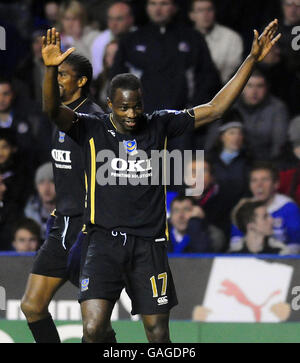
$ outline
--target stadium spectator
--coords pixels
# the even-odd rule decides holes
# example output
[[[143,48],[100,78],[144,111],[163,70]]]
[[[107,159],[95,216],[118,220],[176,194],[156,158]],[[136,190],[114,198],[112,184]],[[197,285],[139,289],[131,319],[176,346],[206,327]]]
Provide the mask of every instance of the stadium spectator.
[[[257,162],[252,168],[250,174],[250,189],[253,195],[253,200],[265,201],[267,209],[273,220],[273,237],[286,245],[289,249],[290,253],[299,253],[300,249],[300,210],[296,203],[290,198],[284,195],[277,193],[279,182],[278,170],[271,164],[267,162]],[[231,233],[230,250],[233,251],[241,248],[243,236],[243,232],[238,229],[238,227],[233,224]]]
[[[216,181],[220,188],[220,193],[224,202],[224,206],[226,206],[226,211],[224,208],[224,213],[230,213],[232,209],[242,197],[246,195],[248,191],[248,173],[250,168],[251,158],[244,142],[243,119],[237,110],[231,110],[223,116],[222,120],[215,122],[218,126],[218,133],[219,135],[215,145],[210,154],[210,159],[214,168],[214,173]]]
[[[13,235],[13,228],[14,224],[21,214],[20,209],[16,203],[7,202],[5,199],[5,195],[7,188],[5,183],[5,179],[0,175],[0,251],[10,250],[12,249],[11,242]]]
[[[248,201],[240,206],[235,213],[235,222],[240,231],[244,233],[244,237],[240,246],[235,252],[243,254],[288,254],[289,250],[285,244],[272,237],[273,231],[273,219],[269,214],[264,201]]]
[[[32,185],[32,177],[30,168],[24,163],[18,150],[15,133],[10,129],[0,128],[0,175],[5,181],[6,186],[5,201],[10,203],[13,202],[17,204],[21,210],[23,209],[26,201],[31,193]]]
[[[175,253],[193,253],[216,252],[220,252],[220,248],[225,242],[223,233],[215,227],[208,225],[206,220],[204,211],[198,206],[197,206],[192,198],[183,196],[176,196],[171,203],[171,213],[169,223],[169,230],[170,240],[168,246],[168,252]]]
[[[213,0],[192,0],[191,9],[189,14],[190,18],[194,24],[195,29],[203,35],[207,43],[213,61],[220,74],[221,80],[224,85],[227,82],[242,62],[243,50],[243,41],[240,35],[236,32],[229,28],[219,24],[216,20],[216,12]]]
[[[118,49],[118,43],[116,40],[112,40],[106,45],[104,53],[103,62],[103,67],[102,71],[99,75],[95,81],[94,79],[91,89],[91,91],[96,101],[105,112],[109,112],[107,104],[107,92],[109,88],[110,80],[109,73],[113,63],[115,55]]]
[[[282,52],[277,43],[269,53],[264,59],[258,66],[258,67],[263,73],[266,77],[269,87],[269,92],[273,95],[279,98],[284,101],[287,105],[291,115],[299,114],[300,112],[299,97],[300,99],[300,76],[293,72],[287,69],[283,59]]]
[[[59,5],[57,1],[49,0],[51,1],[47,1],[44,6],[44,12],[47,23],[47,27],[51,27],[56,26],[57,23],[59,18]]]
[[[41,226],[42,234],[42,240],[44,240],[47,226],[47,220],[49,216],[55,208],[55,200],[56,196],[53,175],[53,171],[51,161],[40,166],[37,170],[35,176],[35,184],[37,192],[35,195],[31,196],[26,205],[24,212],[25,216],[34,220]]]
[[[288,115],[288,110],[283,102],[269,93],[268,86],[266,78],[262,72],[256,69],[252,74],[241,95],[235,106],[241,114],[244,120],[244,124],[246,140],[249,146],[249,149],[254,159],[261,160],[270,160],[278,156],[281,148],[285,144],[287,137]]]
[[[186,165],[185,174],[185,181],[189,188],[193,189],[192,193],[189,189],[185,190],[187,195],[191,195],[195,202],[203,211],[208,224],[217,227],[225,234],[226,240],[229,240],[230,230],[230,214],[225,212],[230,208],[225,205],[224,195],[223,197],[220,193],[220,188],[215,179],[214,169],[212,164],[209,159],[201,160],[194,158]],[[203,184],[198,191],[196,190],[197,186],[195,182],[195,177],[203,178]]]
[[[14,231],[14,235],[12,245],[15,251],[20,253],[27,252],[35,252],[39,248],[40,242],[40,226],[32,219],[25,218],[20,220],[16,226]]]
[[[293,31],[294,27],[300,26],[300,0],[281,0],[282,12],[283,18],[279,25],[279,30],[282,35],[278,43],[281,50],[286,67],[291,71],[299,76],[300,68],[300,57],[299,52],[294,46],[295,40],[297,44],[297,39],[294,39],[298,32]]]
[[[279,175],[280,179],[279,192],[289,196],[296,201],[300,207],[300,116],[296,116],[290,123],[288,131],[289,141],[285,146],[282,151],[277,161],[277,165],[280,171]]]
[[[44,32],[39,30],[32,33],[31,51],[29,55],[18,65],[16,72],[16,77],[21,80],[26,84],[28,93],[30,96],[41,108],[42,104],[42,86],[44,75],[44,67],[42,59],[41,48],[42,47],[41,38]]]
[[[77,52],[85,56],[91,61],[92,57],[91,50],[94,42],[97,37],[100,33],[99,31],[91,28],[87,23],[87,14],[85,6],[81,2],[74,0],[70,2],[62,3],[60,9],[61,44],[63,51],[71,47],[75,47]]]
[[[220,82],[218,73],[211,59],[207,45],[200,33],[176,21],[175,16],[177,12],[177,7],[174,0],[147,0],[147,13],[150,23],[133,32],[128,34],[121,40],[112,70],[111,76],[121,73],[131,72],[140,77],[143,85],[145,108],[145,112],[149,113],[159,109],[183,109],[189,105],[199,104],[209,101],[220,87]],[[188,88],[187,76],[194,80],[193,87]]]
[[[112,40],[119,40],[125,34],[134,29],[133,27],[134,23],[134,17],[129,3],[124,1],[115,1],[108,7],[107,12],[107,29],[105,30],[96,38],[92,48],[92,55],[93,77],[94,79],[98,77],[100,73],[104,70],[103,65],[106,47]]]

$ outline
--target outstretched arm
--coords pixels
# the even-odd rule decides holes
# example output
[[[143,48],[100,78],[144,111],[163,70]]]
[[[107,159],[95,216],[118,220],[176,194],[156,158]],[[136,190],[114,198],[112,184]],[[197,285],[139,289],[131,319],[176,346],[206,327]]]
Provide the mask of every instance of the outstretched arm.
[[[62,131],[67,131],[71,128],[75,115],[71,109],[63,105],[60,100],[59,88],[57,79],[58,71],[58,67],[76,48],[70,48],[64,53],[61,52],[60,43],[60,34],[53,28],[47,30],[47,37],[43,36],[42,53],[43,60],[46,67],[43,89],[43,111],[46,112],[49,117],[57,126]]]
[[[233,77],[209,103],[203,105],[197,106],[193,108],[195,116],[195,127],[197,128],[207,123],[220,118],[230,107],[242,91],[247,82],[256,63],[261,61],[269,52],[273,45],[277,42],[281,35],[280,33],[275,37],[278,26],[278,20],[274,19],[264,30],[260,37],[256,29],[254,32],[254,37],[251,52]]]

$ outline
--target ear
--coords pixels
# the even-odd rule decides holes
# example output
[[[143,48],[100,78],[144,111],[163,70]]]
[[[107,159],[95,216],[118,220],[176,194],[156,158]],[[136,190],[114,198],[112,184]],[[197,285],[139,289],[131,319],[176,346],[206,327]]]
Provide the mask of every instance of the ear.
[[[107,103],[108,107],[112,110],[112,103],[109,97],[107,97]]]
[[[79,88],[85,87],[83,86],[87,83],[88,79],[86,76],[83,76],[79,78],[77,83]]]

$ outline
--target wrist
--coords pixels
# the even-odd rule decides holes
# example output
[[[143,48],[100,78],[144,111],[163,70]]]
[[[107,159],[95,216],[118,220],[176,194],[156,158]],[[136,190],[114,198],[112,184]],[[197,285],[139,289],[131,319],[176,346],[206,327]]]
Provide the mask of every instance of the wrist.
[[[258,57],[254,55],[251,53],[250,53],[247,58],[248,61],[249,59],[249,61],[254,63],[254,64],[258,62]]]

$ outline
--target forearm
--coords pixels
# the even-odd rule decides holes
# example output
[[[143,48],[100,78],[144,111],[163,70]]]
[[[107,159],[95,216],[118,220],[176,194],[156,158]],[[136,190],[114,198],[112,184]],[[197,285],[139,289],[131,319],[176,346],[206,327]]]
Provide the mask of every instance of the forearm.
[[[43,89],[43,110],[48,116],[57,126],[61,131],[67,131],[71,128],[73,119],[74,119],[74,114],[72,110],[65,106],[61,103],[58,82],[57,80],[58,68],[57,66],[46,66],[45,76],[44,80]]]
[[[61,103],[59,95],[59,88],[57,80],[58,70],[58,66],[47,66],[45,72],[43,87],[43,110],[52,120],[58,115],[59,111],[59,107]]]
[[[246,59],[233,77],[217,94],[208,104],[195,107],[194,109],[195,117],[195,127],[198,127],[204,124],[215,120],[219,118],[223,115],[225,111],[229,109],[236,99],[239,96],[247,82],[251,74],[253,68],[256,62],[255,58],[253,56],[249,55]]]

